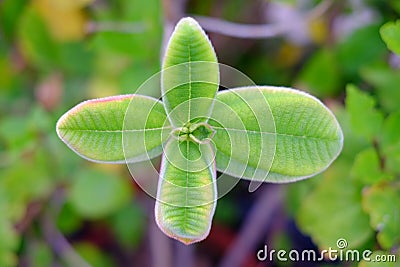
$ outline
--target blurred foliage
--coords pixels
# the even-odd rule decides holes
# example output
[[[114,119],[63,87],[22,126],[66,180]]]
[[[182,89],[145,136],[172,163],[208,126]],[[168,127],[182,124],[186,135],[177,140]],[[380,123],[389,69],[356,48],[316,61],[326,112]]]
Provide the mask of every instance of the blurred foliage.
[[[55,121],[68,109],[85,99],[134,92],[141,83],[159,70],[165,9],[159,1],[120,0],[112,1],[70,0],[2,0],[0,6],[0,266],[74,266],[52,245],[46,232],[49,218],[82,257],[94,266],[127,266],[125,262],[134,262],[135,255],[145,251],[149,212],[146,208],[144,191],[137,190],[125,168],[86,162],[78,157],[61,143],[55,133]],[[294,29],[291,34],[264,40],[242,40],[210,33],[219,61],[243,71],[258,84],[293,86],[316,95],[335,112],[344,131],[345,142],[342,154],[329,169],[314,178],[287,185],[287,220],[293,217],[300,231],[310,236],[320,250],[330,246],[335,250],[337,238],[346,238],[349,249],[371,249],[377,255],[395,254],[400,261],[400,88],[399,27],[400,5],[398,0],[338,1],[317,17],[307,20],[308,12],[323,1],[236,1],[189,0],[187,4],[186,13],[212,16],[243,23],[279,23],[276,17],[282,14],[285,23]],[[226,230],[215,233],[228,245],[250,208],[254,197],[246,193],[247,187],[239,185],[219,202],[214,220]],[[282,228],[277,234],[277,248],[295,243],[295,235]],[[216,248],[210,247],[207,239],[201,246],[204,255],[215,255]],[[362,262],[358,266],[395,266],[399,263]],[[306,27],[299,28],[296,16]],[[276,266],[290,266],[286,262]]]
[[[348,86],[340,86],[337,96],[345,96],[344,106],[339,98],[331,104],[345,133],[345,142],[342,154],[330,168],[321,175],[317,182],[311,183],[307,181],[291,185],[290,192],[294,194],[288,199],[289,209],[295,216],[298,226],[313,239],[320,249],[337,248],[336,241],[340,238],[345,238],[348,243],[346,249],[370,250],[375,251],[370,258],[374,260],[376,255],[396,255],[398,262],[400,254],[399,247],[400,230],[399,179],[400,175],[399,162],[400,119],[398,115],[400,108],[398,95],[400,91],[399,85],[398,64],[393,65],[392,59],[398,60],[398,56],[384,49],[382,40],[386,43],[389,49],[396,53],[399,34],[396,34],[398,23],[389,22],[381,24],[361,27],[334,47],[335,54],[331,56],[330,69],[338,63],[340,72],[336,81],[342,79]],[[327,59],[323,57],[314,72],[316,81],[325,79],[316,75],[321,75]],[[397,266],[396,263],[368,262],[364,260],[358,266]],[[321,96],[325,92],[322,81],[319,88],[317,84],[311,90],[320,90]],[[307,73],[307,69],[303,69],[307,74],[303,80],[312,75]],[[317,51],[311,60],[319,56]],[[307,193],[296,194],[297,190]],[[298,209],[293,209],[293,204]]]
[[[106,95],[133,92],[145,80],[159,69],[159,63],[162,27],[161,7],[158,1],[114,1],[110,3],[96,3],[90,0],[31,0],[5,0],[0,3],[0,192],[0,267],[15,266],[25,260],[35,266],[50,266],[56,261],[54,248],[36,240],[43,239],[44,232],[31,230],[30,223],[46,224],[41,221],[42,214],[51,213],[57,222],[57,226],[62,232],[79,241],[79,233],[88,221],[106,219],[107,228],[115,229],[115,235],[124,247],[137,246],[145,231],[145,217],[135,197],[129,176],[122,168],[111,166],[99,167],[79,159],[59,142],[54,129],[57,118],[66,110],[84,99]],[[77,243],[76,248],[94,266],[116,266],[95,243]],[[40,204],[37,212],[32,203]],[[115,27],[124,27],[119,31],[114,31]]]

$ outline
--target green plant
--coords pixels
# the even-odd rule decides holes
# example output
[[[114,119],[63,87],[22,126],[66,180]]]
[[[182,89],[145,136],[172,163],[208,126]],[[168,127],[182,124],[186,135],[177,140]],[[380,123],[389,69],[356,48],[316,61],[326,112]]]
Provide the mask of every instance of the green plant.
[[[368,40],[369,45],[375,43],[374,49],[367,49],[378,51],[386,44],[389,50],[375,59],[365,58],[357,71],[360,80],[346,86],[345,108],[338,104],[334,109],[343,130],[346,141],[342,152],[335,162],[315,183],[308,181],[292,185],[289,204],[294,213],[297,224],[302,231],[311,237],[320,250],[330,247],[337,248],[337,241],[345,238],[346,244],[343,250],[369,250],[373,252],[369,260],[362,259],[358,266],[398,266],[400,235],[400,186],[399,182],[400,170],[400,145],[399,80],[399,68],[388,59],[400,55],[399,35],[400,25],[397,21],[386,23],[379,27],[375,26],[362,28],[345,42],[353,44],[354,49],[348,49],[347,53],[356,55],[356,51]],[[368,29],[370,38],[359,38],[360,31],[365,33]],[[376,255],[383,255],[388,260],[380,262]],[[353,60],[353,64],[358,64],[359,60]]]
[[[78,105],[61,117],[57,124],[57,134],[69,147],[81,156],[92,161],[108,163],[132,163],[148,160],[162,154],[162,160],[155,207],[156,220],[161,230],[169,236],[188,244],[202,240],[208,235],[218,196],[216,185],[216,170],[235,177],[260,182],[284,183],[310,177],[326,169],[341,151],[343,139],[342,131],[333,114],[317,99],[307,94],[293,89],[265,86],[247,86],[218,92],[220,81],[220,71],[226,67],[219,64],[212,46],[207,37],[196,21],[190,18],[184,18],[177,25],[171,37],[164,57],[161,75],[162,102],[157,99],[138,94],[117,96],[86,101]]]

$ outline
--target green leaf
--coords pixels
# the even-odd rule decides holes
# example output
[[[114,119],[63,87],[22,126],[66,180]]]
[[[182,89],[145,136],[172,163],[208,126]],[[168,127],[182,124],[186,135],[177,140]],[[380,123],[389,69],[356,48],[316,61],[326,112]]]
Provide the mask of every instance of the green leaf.
[[[16,253],[16,251],[19,245],[20,238],[14,227],[12,222],[6,218],[0,218],[0,235],[3,237],[0,241],[0,265],[3,266],[12,267],[17,265],[18,259]]]
[[[101,249],[92,243],[86,242],[79,242],[81,243],[74,244],[74,247],[79,254],[84,260],[88,262],[88,266],[105,267],[111,267],[116,266],[116,262],[111,257],[108,253],[104,253]],[[70,258],[66,258],[67,266],[75,266],[76,264],[74,260]]]
[[[162,89],[163,101],[171,121],[174,126],[182,126],[186,123],[193,120],[200,121],[198,120],[206,121],[211,111],[214,98],[219,86],[219,73],[216,55],[208,38],[196,21],[191,18],[183,18],[177,25],[169,41],[163,61],[162,72]]]
[[[254,87],[253,89],[240,89],[225,91],[218,93],[217,98],[214,104],[213,112],[210,118],[209,123],[216,132],[213,139],[217,149],[217,156],[216,161],[218,170],[232,176],[260,181],[265,180],[271,167],[274,156],[276,139],[274,118],[267,101],[264,97],[261,88]]]
[[[31,241],[31,242],[27,244],[28,248],[28,260],[32,263],[32,267],[34,267],[51,266],[54,259],[53,258],[53,253],[51,249],[46,243],[38,241]]]
[[[340,65],[339,68],[346,79],[353,80],[358,75],[361,68],[382,60],[382,58],[387,52],[384,42],[379,37],[378,33],[379,29],[379,25],[369,25],[355,31],[347,38],[343,39],[343,42],[339,43],[336,48],[337,52],[337,61]]]
[[[130,1],[118,0],[110,3],[109,8],[101,8],[92,10],[91,15],[95,16],[93,19],[99,26],[100,30],[94,33],[90,41],[92,46],[102,53],[113,53],[122,55],[135,61],[145,59],[147,64],[156,64],[159,69],[160,45],[162,37],[162,20],[159,19],[162,14],[161,5],[156,1],[150,1],[132,0]]]
[[[56,43],[52,38],[44,22],[40,16],[32,6],[28,6],[24,11],[18,26],[18,40],[23,54],[28,62],[40,69],[48,71],[55,67],[59,59],[59,48]]]
[[[142,208],[139,204],[129,203],[130,204],[119,211],[113,216],[112,221],[112,228],[115,235],[120,243],[126,247],[130,249],[134,247],[135,248],[139,246],[143,238],[146,233],[146,226],[147,220],[146,215]]]
[[[25,0],[4,0],[0,5],[0,28],[1,28],[4,35],[3,36],[5,37],[6,41],[11,41],[15,33],[15,29],[20,17],[20,16],[23,12],[24,7],[26,7],[27,1]]]
[[[316,186],[323,178],[323,174],[319,174],[313,178],[315,179],[307,179],[299,181],[295,183],[291,183],[287,185],[286,203],[285,207],[289,215],[293,217],[297,213],[301,206],[304,200],[308,195],[312,193]]]
[[[124,163],[125,159],[129,162],[135,162],[158,156],[162,151],[162,144],[168,136],[170,128],[162,103],[153,98],[137,95],[124,95],[122,96],[110,97],[86,101],[76,106],[61,117],[57,124],[57,132],[60,138],[74,151],[81,156],[92,161],[111,163]]]
[[[400,243],[400,191],[398,187],[388,184],[384,185],[378,185],[371,187],[364,191],[364,195],[362,200],[362,204],[365,211],[369,213],[371,226],[377,231],[377,239],[382,248],[389,249]]]
[[[131,195],[131,191],[128,183],[120,177],[103,172],[92,170],[88,170],[80,173],[76,176],[69,193],[69,201],[72,207],[83,217],[93,219],[104,217],[113,213],[128,203]]]
[[[197,141],[198,139],[198,143],[206,142],[206,141],[211,139],[214,134],[214,132],[212,128],[207,124],[196,124],[195,127],[192,132],[193,138],[194,136]],[[189,130],[191,130],[190,128]]]
[[[224,91],[218,93],[217,100],[231,108],[230,114],[223,111],[224,105],[215,105],[209,124],[217,131],[213,139],[217,149],[216,161],[218,170],[226,172],[231,175],[242,178],[262,180],[266,178],[270,182],[288,182],[312,176],[326,169],[341,151],[343,139],[341,128],[332,113],[317,99],[305,93],[293,89],[263,86],[265,87],[250,87]],[[261,175],[253,175],[256,170]],[[236,118],[231,114],[236,114]],[[274,146],[276,146],[274,155]]]
[[[365,139],[360,137],[355,133],[352,130],[349,113],[346,111],[345,107],[338,104],[332,107],[335,111],[335,115],[342,129],[343,133],[345,137],[344,142],[343,149],[340,155],[340,157],[349,162],[353,162],[356,155],[365,149],[371,147],[371,144]]]
[[[375,67],[365,68],[361,70],[362,78],[374,87],[380,104],[382,108],[389,112],[398,111],[399,107],[398,103],[400,102],[400,90],[398,90],[398,86],[400,83],[400,70],[392,69],[387,66],[383,67]]]
[[[336,55],[330,50],[324,49],[314,54],[301,71],[298,83],[306,88],[310,92],[316,95],[316,96],[323,97],[335,95],[341,88],[340,83],[341,78],[339,72]]]
[[[384,180],[389,180],[393,178],[393,177],[383,172],[381,169],[379,156],[377,152],[374,148],[369,148],[364,150],[357,155],[354,161],[354,163],[351,171],[351,175],[356,179],[366,184],[374,184]]]
[[[73,233],[79,230],[82,226],[82,219],[81,217],[72,206],[71,204],[67,202],[63,206],[58,215],[56,223],[57,223],[57,227],[64,235],[68,235]]]
[[[390,172],[400,174],[400,134],[399,136],[400,128],[400,111],[391,114],[386,118],[383,125],[383,129],[380,136],[380,142],[382,149],[382,153],[385,159],[385,169]]]
[[[191,141],[179,141],[173,138],[167,144],[163,156],[160,173],[155,211],[157,223],[159,227],[165,234],[186,244],[189,244],[200,241],[206,238],[210,230],[212,218],[215,210],[217,197],[216,182],[216,174],[213,150],[210,143],[202,144],[198,144]]]
[[[400,20],[395,21],[397,22],[388,22],[381,27],[380,29],[380,33],[382,38],[386,44],[389,49],[395,53],[400,55]]]
[[[348,178],[348,164],[344,161],[337,160],[323,175],[323,178],[315,189],[303,199],[302,204],[297,214],[297,222],[301,230],[310,235],[321,250],[329,247],[336,248],[336,243],[338,239],[345,238],[348,244],[347,249],[358,248],[372,236],[373,232],[369,225],[368,215],[363,212],[361,205],[361,187]]]
[[[390,0],[390,4],[391,6],[397,13],[398,14],[400,15],[400,2],[399,2],[395,0]]]
[[[350,121],[353,131],[357,134],[365,138],[370,141],[374,138],[381,128],[383,120],[383,114],[379,111],[374,108],[376,103],[374,98],[370,96],[366,93],[359,90],[356,86],[352,85],[348,85],[346,88],[347,95],[346,102],[346,109],[350,116]]]

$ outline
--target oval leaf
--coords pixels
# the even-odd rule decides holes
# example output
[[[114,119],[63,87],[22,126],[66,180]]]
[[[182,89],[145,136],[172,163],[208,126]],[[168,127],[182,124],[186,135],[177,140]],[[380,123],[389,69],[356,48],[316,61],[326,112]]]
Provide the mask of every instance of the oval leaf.
[[[167,139],[170,128],[162,103],[156,99],[145,96],[135,95],[124,95],[122,96],[110,97],[86,101],[74,107],[60,118],[56,126],[58,135],[74,152],[87,159],[92,161],[108,163],[125,163],[125,157],[128,162],[141,161],[161,154],[162,150],[161,144]],[[129,105],[137,107],[136,112],[130,112],[126,114],[130,121],[124,124],[124,120],[125,114]]]
[[[163,61],[162,72],[162,89],[163,101],[168,114],[173,125],[179,127],[194,119],[205,121],[210,114],[213,100],[218,89],[219,77],[219,73],[217,59],[212,46],[208,38],[197,22],[191,18],[183,18],[177,25],[169,41]],[[198,100],[196,104],[192,103],[194,99]]]
[[[305,93],[293,89],[276,87],[259,86],[261,87],[245,87],[219,92],[216,99],[230,107],[242,118],[247,131],[236,131],[228,129],[237,129],[237,125],[231,125],[231,116],[220,116],[219,105],[215,105],[210,125],[214,126],[216,133],[213,139],[217,148],[216,162],[218,171],[224,171],[229,164],[237,166],[239,170],[246,168],[246,173],[228,173],[239,178],[257,179],[257,176],[249,175],[249,169],[261,168],[268,172],[266,181],[279,183],[292,181],[312,176],[326,169],[338,155],[341,151],[343,140],[343,133],[334,115],[317,99]],[[264,109],[267,101],[275,122],[275,131],[263,132],[256,128],[257,122],[254,114],[260,114],[260,109]],[[264,155],[256,150],[262,144],[271,145],[271,133],[275,136],[275,153],[271,167],[269,163],[270,157],[265,158],[268,164],[262,165],[257,162],[265,160]],[[245,151],[250,148],[250,154],[240,154],[241,150]],[[219,128],[215,121],[225,127]],[[242,145],[250,142],[249,147]],[[246,108],[243,102],[247,102]],[[232,151],[231,147],[237,148]],[[259,96],[260,91],[263,97]]]
[[[219,93],[215,101],[212,115],[208,122],[216,132],[213,139],[217,147],[217,166],[218,170],[230,175],[262,182],[266,179],[273,161],[275,152],[275,127],[274,118],[267,102],[261,90],[253,90],[250,95],[244,90],[232,90],[227,93]]]
[[[155,211],[155,215],[158,226],[165,234],[186,244],[190,244],[205,239],[209,233],[212,219],[215,210],[217,197],[216,180],[216,172],[214,160],[214,154],[210,144],[199,144],[189,141],[185,141],[181,142],[175,139],[171,139],[166,146],[162,161],[157,196]]]
[[[400,20],[398,20],[394,22],[388,22],[381,27],[380,29],[380,33],[382,38],[390,50],[394,52],[399,55],[400,55]]]

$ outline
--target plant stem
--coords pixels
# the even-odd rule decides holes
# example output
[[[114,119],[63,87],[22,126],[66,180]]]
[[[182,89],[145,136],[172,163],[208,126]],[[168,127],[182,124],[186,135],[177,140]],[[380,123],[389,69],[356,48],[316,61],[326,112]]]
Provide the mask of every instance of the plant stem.
[[[259,189],[262,190],[257,200],[243,223],[243,226],[235,242],[231,246],[223,259],[221,260],[220,267],[241,266],[244,260],[255,248],[258,242],[263,239],[263,237],[272,221],[274,213],[281,208],[281,204],[283,199],[283,193],[281,185],[268,185],[268,187],[264,186]]]
[[[41,228],[46,241],[56,254],[66,262],[68,266],[81,267],[91,267],[91,265],[86,262],[74,249],[68,241],[56,227],[52,219],[52,216],[48,213],[43,215],[40,221]]]

